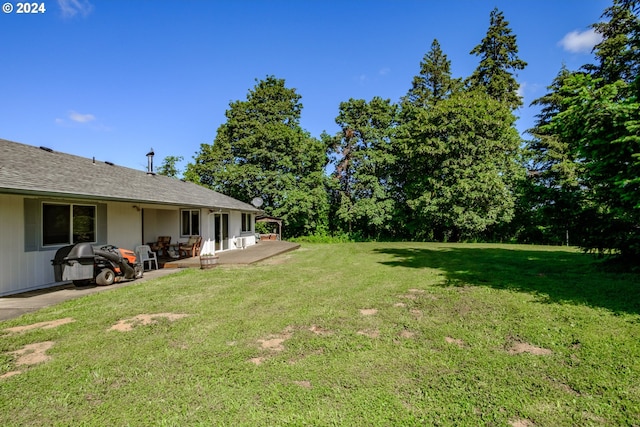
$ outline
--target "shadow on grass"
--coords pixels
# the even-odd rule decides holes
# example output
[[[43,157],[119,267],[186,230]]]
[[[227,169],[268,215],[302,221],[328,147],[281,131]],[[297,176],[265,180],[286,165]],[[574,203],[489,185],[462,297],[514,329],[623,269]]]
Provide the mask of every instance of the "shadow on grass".
[[[390,255],[394,258],[381,264],[397,267],[438,269],[445,273],[446,281],[441,286],[483,286],[499,289],[505,289],[533,294],[543,303],[566,303],[604,308],[619,313],[640,314],[640,275],[634,274],[608,273],[600,269],[592,257],[583,254],[563,251],[498,248],[452,247],[442,246],[433,249],[427,248],[390,248],[376,249],[375,252]]]

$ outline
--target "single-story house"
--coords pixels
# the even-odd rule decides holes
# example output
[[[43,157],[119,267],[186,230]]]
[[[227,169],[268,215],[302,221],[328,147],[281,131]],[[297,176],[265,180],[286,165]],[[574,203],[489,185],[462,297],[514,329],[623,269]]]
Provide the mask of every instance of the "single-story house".
[[[108,244],[133,250],[139,245],[157,241],[159,236],[171,236],[171,243],[186,241],[192,235],[202,236],[202,253],[235,249],[238,241],[243,247],[255,244],[255,217],[259,210],[251,205],[190,182],[153,173],[151,165],[146,172],[115,165],[110,162],[76,156],[55,151],[46,147],[37,147],[0,139],[0,296],[56,285],[52,262],[57,250],[64,246],[82,241],[92,242],[96,245]]]

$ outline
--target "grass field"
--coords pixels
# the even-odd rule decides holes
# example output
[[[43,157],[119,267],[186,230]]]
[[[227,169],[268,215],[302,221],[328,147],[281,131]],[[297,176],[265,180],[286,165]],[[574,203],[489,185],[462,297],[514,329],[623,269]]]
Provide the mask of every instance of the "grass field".
[[[0,324],[0,425],[187,426],[267,426],[284,425],[349,426],[459,425],[536,426],[640,425],[640,276],[609,273],[597,267],[593,259],[570,249],[556,247],[411,243],[347,243],[343,244],[304,244],[299,250],[249,267],[222,267],[212,270],[186,270],[163,278],[77,299]]]

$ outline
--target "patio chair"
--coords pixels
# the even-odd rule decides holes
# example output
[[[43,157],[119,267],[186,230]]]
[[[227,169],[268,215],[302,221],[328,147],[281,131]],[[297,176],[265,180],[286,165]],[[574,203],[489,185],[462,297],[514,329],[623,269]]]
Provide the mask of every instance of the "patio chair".
[[[153,252],[158,254],[158,256],[165,255],[163,256],[168,256],[168,250],[170,246],[171,242],[171,236],[159,236],[156,242],[153,242],[148,244]]]
[[[181,257],[184,253],[184,257],[194,257],[199,255],[200,248],[202,240],[202,236],[190,236],[188,241],[185,243],[180,243],[178,246],[178,252]]]
[[[149,270],[151,270],[152,263],[155,263],[155,269],[158,270],[158,262],[157,257],[155,252],[153,252],[149,245],[141,245],[137,246],[135,251],[137,255],[137,262],[141,264],[144,270],[145,268],[145,263],[148,263]]]

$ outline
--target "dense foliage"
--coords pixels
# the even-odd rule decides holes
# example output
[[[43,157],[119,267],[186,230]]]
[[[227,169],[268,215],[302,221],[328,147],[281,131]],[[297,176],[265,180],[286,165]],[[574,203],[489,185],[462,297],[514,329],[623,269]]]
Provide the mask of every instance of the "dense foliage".
[[[515,118],[506,106],[480,91],[472,90],[458,92],[430,108],[419,111],[408,125],[405,148],[412,178],[407,184],[405,190],[407,206],[410,210],[408,223],[413,234],[421,238],[456,241],[476,237],[497,223],[509,221],[513,215],[514,197],[510,184],[520,172],[516,160],[520,139],[514,127]]]
[[[392,144],[397,118],[397,107],[387,100],[376,97],[369,102],[352,99],[340,104],[340,111],[336,121],[343,131],[331,139],[333,148],[337,154],[333,163],[335,170],[333,177],[337,183],[333,196],[335,210],[332,223],[334,230],[357,231],[367,236],[375,236],[388,235],[393,232],[392,223],[395,208],[393,171],[397,161]]]
[[[518,57],[517,40],[501,10],[492,10],[486,35],[469,53],[480,58],[477,68],[467,78],[451,76],[451,64],[437,40],[433,41],[406,93],[396,104],[388,99],[350,99],[339,104],[336,122],[341,130],[334,135],[323,134],[319,140],[311,137],[299,124],[302,107],[300,95],[272,75],[258,82],[243,101],[232,102],[213,144],[203,144],[184,177],[248,202],[257,195],[264,199],[266,213],[284,218],[286,236],[334,234],[370,238],[441,240],[514,240],[531,243],[573,244],[588,249],[634,257],[640,256],[640,82],[638,78],[640,50],[639,0],[615,0],[593,27],[603,38],[594,49],[595,62],[575,71],[562,68],[549,87],[549,93],[532,103],[541,109],[529,141],[522,141],[515,128],[514,110],[522,105],[516,73],[528,64]]]
[[[183,156],[166,156],[158,169],[158,174],[175,178],[180,174],[180,170],[178,169],[176,164],[184,160]]]
[[[313,138],[301,128],[299,122],[302,105],[295,89],[286,88],[284,80],[269,76],[250,90],[245,101],[233,101],[226,113],[227,122],[220,126],[213,144],[202,144],[200,152],[195,156],[195,162],[188,165],[185,175],[186,179],[202,184],[228,195],[247,202],[258,196],[264,200],[264,210],[268,213],[284,219],[287,231],[291,235],[307,234],[326,229],[329,209],[324,168],[327,162],[327,148],[322,141]]]
[[[529,150],[538,163],[532,188],[539,197],[531,200],[531,209],[548,213],[540,217],[546,231],[557,235],[560,228],[564,228],[574,244],[599,253],[614,253],[633,260],[640,257],[640,105],[638,97],[640,89],[638,73],[640,66],[640,20],[638,16],[639,1],[616,0],[603,14],[604,21],[593,25],[594,29],[603,36],[603,41],[594,47],[596,63],[586,65],[577,71],[562,70],[550,87],[550,93],[535,102],[544,106],[535,128],[531,132],[535,139],[527,145]]]

